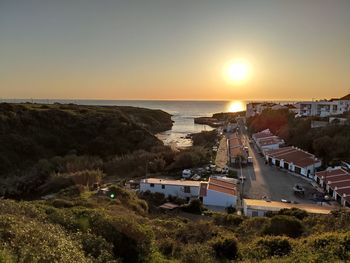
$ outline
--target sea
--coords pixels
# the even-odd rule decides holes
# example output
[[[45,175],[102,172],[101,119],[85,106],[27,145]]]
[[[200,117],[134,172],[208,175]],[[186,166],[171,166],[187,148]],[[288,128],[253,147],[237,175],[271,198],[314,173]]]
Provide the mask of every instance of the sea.
[[[15,99],[13,100],[0,100],[4,102],[21,103],[25,102],[38,103],[44,103],[51,104],[56,102],[61,103],[74,103],[80,105],[120,106],[130,106],[153,109],[160,109],[172,115],[172,119],[174,122],[172,129],[155,135],[166,144],[178,149],[188,147],[192,145],[192,140],[185,136],[192,133],[197,133],[203,131],[209,131],[214,129],[207,125],[195,124],[194,122],[194,118],[203,116],[210,117],[215,113],[226,112],[234,112],[246,110],[246,102],[237,100],[238,101],[196,101],[152,100],[71,100],[23,99]]]

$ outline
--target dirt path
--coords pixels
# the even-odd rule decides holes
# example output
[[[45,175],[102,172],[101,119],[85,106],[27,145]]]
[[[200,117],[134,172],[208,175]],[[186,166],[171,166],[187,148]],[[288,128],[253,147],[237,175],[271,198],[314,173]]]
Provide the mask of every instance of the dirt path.
[[[220,141],[219,147],[217,153],[215,161],[215,163],[218,168],[222,168],[226,166],[228,161],[227,150],[227,143],[226,138],[224,135],[223,137]]]

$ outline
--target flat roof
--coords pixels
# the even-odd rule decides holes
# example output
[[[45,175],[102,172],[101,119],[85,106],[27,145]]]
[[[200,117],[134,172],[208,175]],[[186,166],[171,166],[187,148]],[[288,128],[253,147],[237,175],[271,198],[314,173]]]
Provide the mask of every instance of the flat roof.
[[[161,179],[159,178],[146,178],[148,179],[143,179],[140,181],[141,183],[154,184],[169,185],[188,186],[199,187],[202,182],[200,181],[182,180]]]
[[[337,207],[329,206],[324,206],[308,204],[298,204],[286,203],[275,201],[267,202],[269,201],[254,199],[243,199],[245,205],[249,208],[258,210],[277,211],[281,210],[282,209],[287,209],[296,208],[304,210],[309,213],[318,214],[328,214]]]

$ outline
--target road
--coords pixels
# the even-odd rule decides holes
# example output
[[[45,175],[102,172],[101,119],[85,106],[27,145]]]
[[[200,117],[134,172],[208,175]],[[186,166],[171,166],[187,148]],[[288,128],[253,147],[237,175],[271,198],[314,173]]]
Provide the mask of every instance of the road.
[[[249,139],[244,127],[244,125],[241,120],[240,125],[242,140],[249,148],[249,156],[253,157],[253,165],[247,166],[242,168],[242,172],[246,179],[243,184],[243,190],[241,184],[241,190],[243,194],[243,197],[247,198],[260,199],[265,196],[274,201],[280,201],[283,199],[300,203],[315,203],[315,201],[309,199],[311,198],[310,194],[314,192],[314,189],[310,183],[304,179],[279,168],[265,164],[265,159],[258,153],[253,144],[249,144]],[[292,187],[296,184],[302,185],[305,189],[307,193],[304,199],[294,195]]]

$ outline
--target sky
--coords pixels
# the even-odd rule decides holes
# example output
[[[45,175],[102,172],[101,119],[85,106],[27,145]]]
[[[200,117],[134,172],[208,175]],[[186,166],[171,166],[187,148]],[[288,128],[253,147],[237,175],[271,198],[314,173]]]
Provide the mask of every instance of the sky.
[[[350,0],[248,0],[241,1],[229,0],[90,0],[0,0],[0,98],[96,99],[241,100],[287,100],[340,97],[350,92]],[[227,82],[223,73],[225,65],[234,60],[243,60],[249,67],[249,74],[243,82]]]

